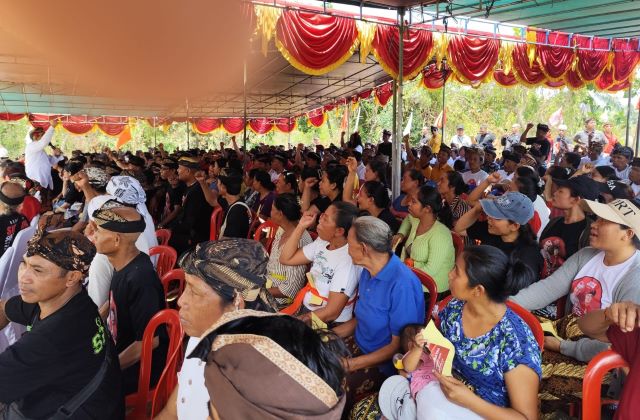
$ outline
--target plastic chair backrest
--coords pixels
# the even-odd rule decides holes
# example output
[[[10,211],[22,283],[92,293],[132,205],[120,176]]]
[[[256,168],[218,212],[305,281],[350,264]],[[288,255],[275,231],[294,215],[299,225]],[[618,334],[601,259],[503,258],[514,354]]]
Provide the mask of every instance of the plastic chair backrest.
[[[433,309],[431,315],[434,321],[434,322],[438,328],[440,327],[440,323],[441,321],[438,315],[441,310],[444,309],[453,298],[453,296],[449,295],[436,304]]]
[[[265,236],[266,240],[264,244],[266,250],[270,254],[272,244],[279,226],[275,223],[269,220],[267,220],[258,226],[254,234],[253,239],[259,242],[261,241],[263,234],[266,230],[266,234]]]
[[[431,276],[419,269],[413,267],[409,267],[427,289],[429,294],[429,302],[425,309],[426,309],[425,323],[426,321],[427,323],[431,316],[433,309],[435,306],[438,292],[437,291],[437,285],[435,281]]]
[[[252,239],[254,235],[254,233],[258,227],[263,222],[260,218],[259,213],[252,211],[251,214],[251,221],[248,232],[247,237],[247,239]],[[262,209],[261,208],[260,206],[258,210]]]
[[[158,240],[158,244],[163,246],[167,246],[171,237],[172,232],[168,229],[157,229],[155,233]]]
[[[539,346],[540,350],[543,350],[544,344],[544,332],[540,323],[536,317],[530,312],[521,306],[516,303],[511,301],[507,301],[506,303],[508,307],[520,317],[530,328]]]
[[[163,286],[167,306],[174,301],[177,302],[178,299],[183,292],[185,287],[185,272],[181,269],[172,269],[164,274],[161,279],[161,282]],[[177,282],[177,287],[170,287]]]
[[[609,371],[617,368],[628,367],[627,363],[619,354],[612,350],[607,350],[596,355],[587,365],[583,381],[582,396],[582,420],[600,420],[601,416],[601,390],[603,377]]]
[[[215,207],[212,213],[210,223],[210,240],[217,240],[219,237],[224,215],[222,207],[218,206],[219,207]]]
[[[144,332],[140,360],[140,367],[138,381],[138,389],[136,393],[128,395],[126,399],[127,407],[134,408],[126,416],[128,420],[135,419],[147,419],[147,405],[151,400],[153,390],[150,387],[150,381],[152,362],[153,340],[157,329],[164,324],[168,326],[167,333],[169,340],[167,352],[167,358],[163,372],[169,371],[177,369],[177,363],[171,363],[171,357],[177,351],[182,351],[182,340],[184,333],[180,320],[178,312],[171,309],[164,309],[153,316],[147,325]]]
[[[464,240],[461,235],[456,232],[452,231],[451,232],[453,244],[455,250],[455,254],[456,258],[461,254],[464,249],[465,243],[464,245]]]
[[[158,259],[156,267],[157,274],[161,278],[168,272],[173,269],[176,263],[177,259],[177,253],[175,249],[169,246],[158,245],[149,249],[149,256],[152,257],[158,254]]]
[[[184,355],[181,347],[178,347],[171,356],[159,380],[153,393],[151,412],[150,418],[155,418],[160,413],[167,403],[173,391],[177,385],[178,381],[177,373],[180,368],[181,362]]]

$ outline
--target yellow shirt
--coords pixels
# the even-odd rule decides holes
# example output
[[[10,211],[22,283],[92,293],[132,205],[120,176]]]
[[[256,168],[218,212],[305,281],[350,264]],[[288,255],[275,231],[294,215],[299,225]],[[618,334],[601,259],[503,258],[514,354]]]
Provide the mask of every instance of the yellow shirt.
[[[438,182],[443,173],[449,172],[454,170],[446,163],[441,167],[439,164],[437,164],[431,168],[430,174],[428,177],[428,179],[433,181]]]
[[[427,144],[431,149],[433,154],[437,154],[439,151],[442,142],[442,138],[440,134],[438,133],[434,135],[433,135]]]

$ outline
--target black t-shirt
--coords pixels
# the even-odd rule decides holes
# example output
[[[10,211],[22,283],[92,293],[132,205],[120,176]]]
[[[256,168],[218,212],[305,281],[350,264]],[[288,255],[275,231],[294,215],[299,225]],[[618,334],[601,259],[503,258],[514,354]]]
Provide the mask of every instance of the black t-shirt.
[[[165,217],[174,210],[176,205],[182,205],[182,201],[186,190],[186,185],[181,181],[174,187],[167,183],[166,188],[165,205],[164,210],[163,217]]]
[[[10,213],[12,214],[0,215],[0,258],[4,253],[12,244],[18,232],[23,229],[29,226],[28,222],[24,216],[18,213]]]
[[[28,418],[47,418],[65,404],[86,386],[101,368],[108,347],[111,355],[111,360],[101,385],[75,413],[73,419],[124,419],[124,398],[121,387],[121,374],[117,357],[113,349],[113,344],[99,315],[95,305],[83,289],[56,312],[41,320],[39,305],[24,303],[19,295],[6,301],[5,313],[11,321],[28,326],[28,332],[0,355],[0,401],[7,404],[16,401],[21,401],[21,409]]]
[[[493,246],[503,251],[506,255],[520,260],[530,267],[534,271],[535,280],[539,279],[539,276],[543,266],[543,259],[537,244],[524,244],[516,242],[504,242],[500,236],[495,235],[488,233],[488,223],[479,221],[467,229],[467,235],[474,240],[480,240],[482,245],[488,245]]]
[[[539,139],[536,137],[526,138],[526,144],[531,145],[539,150],[540,154],[543,158],[545,161],[548,157],[551,145],[549,141],[545,138],[543,139]]]
[[[378,218],[388,224],[393,234],[397,233],[398,230],[400,226],[400,223],[396,218],[390,211],[388,208],[386,208],[382,210],[382,211],[378,216]]]
[[[251,211],[247,205],[243,202],[241,200],[234,203],[230,206],[225,198],[219,198],[219,202],[224,212],[223,228],[220,235],[225,237],[234,238],[248,238],[251,218]]]
[[[323,213],[327,210],[329,206],[335,202],[339,202],[342,201],[342,194],[340,194],[332,201],[329,197],[323,196],[319,196],[310,203],[311,205],[315,205],[321,213]]]
[[[587,226],[587,222],[586,218],[583,220],[575,223],[565,224],[564,217],[562,217],[555,220],[551,220],[542,232],[540,236],[540,244],[543,245],[546,239],[557,238],[552,245],[557,248],[559,255],[565,260],[574,254],[579,250],[579,246],[580,238]]]
[[[136,341],[142,341],[145,329],[150,319],[158,312],[166,307],[164,292],[162,285],[148,255],[140,252],[132,261],[119,271],[114,271],[110,287],[109,304],[108,326],[115,343],[117,355]],[[168,338],[164,328],[159,328],[160,345],[153,350],[153,357],[151,379],[152,386],[158,380],[166,361]],[[139,369],[139,362],[123,370],[124,390],[127,395],[137,389]]]
[[[378,149],[377,147],[378,154],[382,154],[388,156],[391,160],[392,152],[392,143],[390,142],[383,142],[379,144],[378,145]]]
[[[174,229],[176,233],[189,235],[194,244],[208,240],[210,232],[210,220],[213,208],[207,202],[199,182],[195,182],[193,185],[186,187],[182,203],[182,210],[177,219]]]

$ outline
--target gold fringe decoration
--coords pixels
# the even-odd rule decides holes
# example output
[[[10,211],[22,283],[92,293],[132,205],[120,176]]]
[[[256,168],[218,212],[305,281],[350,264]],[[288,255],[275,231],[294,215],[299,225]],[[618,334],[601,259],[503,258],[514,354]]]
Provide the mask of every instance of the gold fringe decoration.
[[[259,5],[255,5],[254,8],[257,19],[257,25],[256,23],[257,31],[260,33],[262,42],[261,46],[263,55],[267,57],[268,48],[268,44],[275,35],[277,22],[282,13],[282,9],[273,7]]]
[[[358,37],[360,44],[360,62],[365,65],[367,56],[370,54],[372,47],[373,40],[375,36],[377,28],[377,24],[358,20],[356,21],[356,25],[358,32]]]

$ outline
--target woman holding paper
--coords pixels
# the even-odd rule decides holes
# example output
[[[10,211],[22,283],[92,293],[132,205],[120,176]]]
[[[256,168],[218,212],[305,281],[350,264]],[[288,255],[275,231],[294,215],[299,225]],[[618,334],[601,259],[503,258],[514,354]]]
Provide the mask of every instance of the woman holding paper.
[[[523,284],[528,284],[534,274],[524,263],[517,261],[513,263],[497,248],[482,245],[467,247],[456,261],[456,265],[449,275],[449,284],[453,300],[439,313],[441,333],[455,346],[455,356],[453,362],[453,377],[434,372],[439,382],[428,384],[417,396],[419,418],[501,419],[505,418],[538,419],[538,390],[541,373],[541,352],[528,325],[505,304],[506,299],[521,289]]]
[[[334,201],[320,217],[317,228],[318,238],[312,243],[299,249],[299,243],[308,228],[315,223],[316,214],[309,211],[305,213],[282,247],[280,253],[280,263],[284,265],[297,266],[311,264],[307,285],[303,289],[306,293],[299,293],[289,307],[283,311],[290,314],[304,313],[301,318],[306,321],[311,319],[312,311],[320,321],[328,324],[333,322],[340,323],[350,321],[352,315],[361,268],[354,265],[349,254],[347,236],[358,211],[353,204]]]

